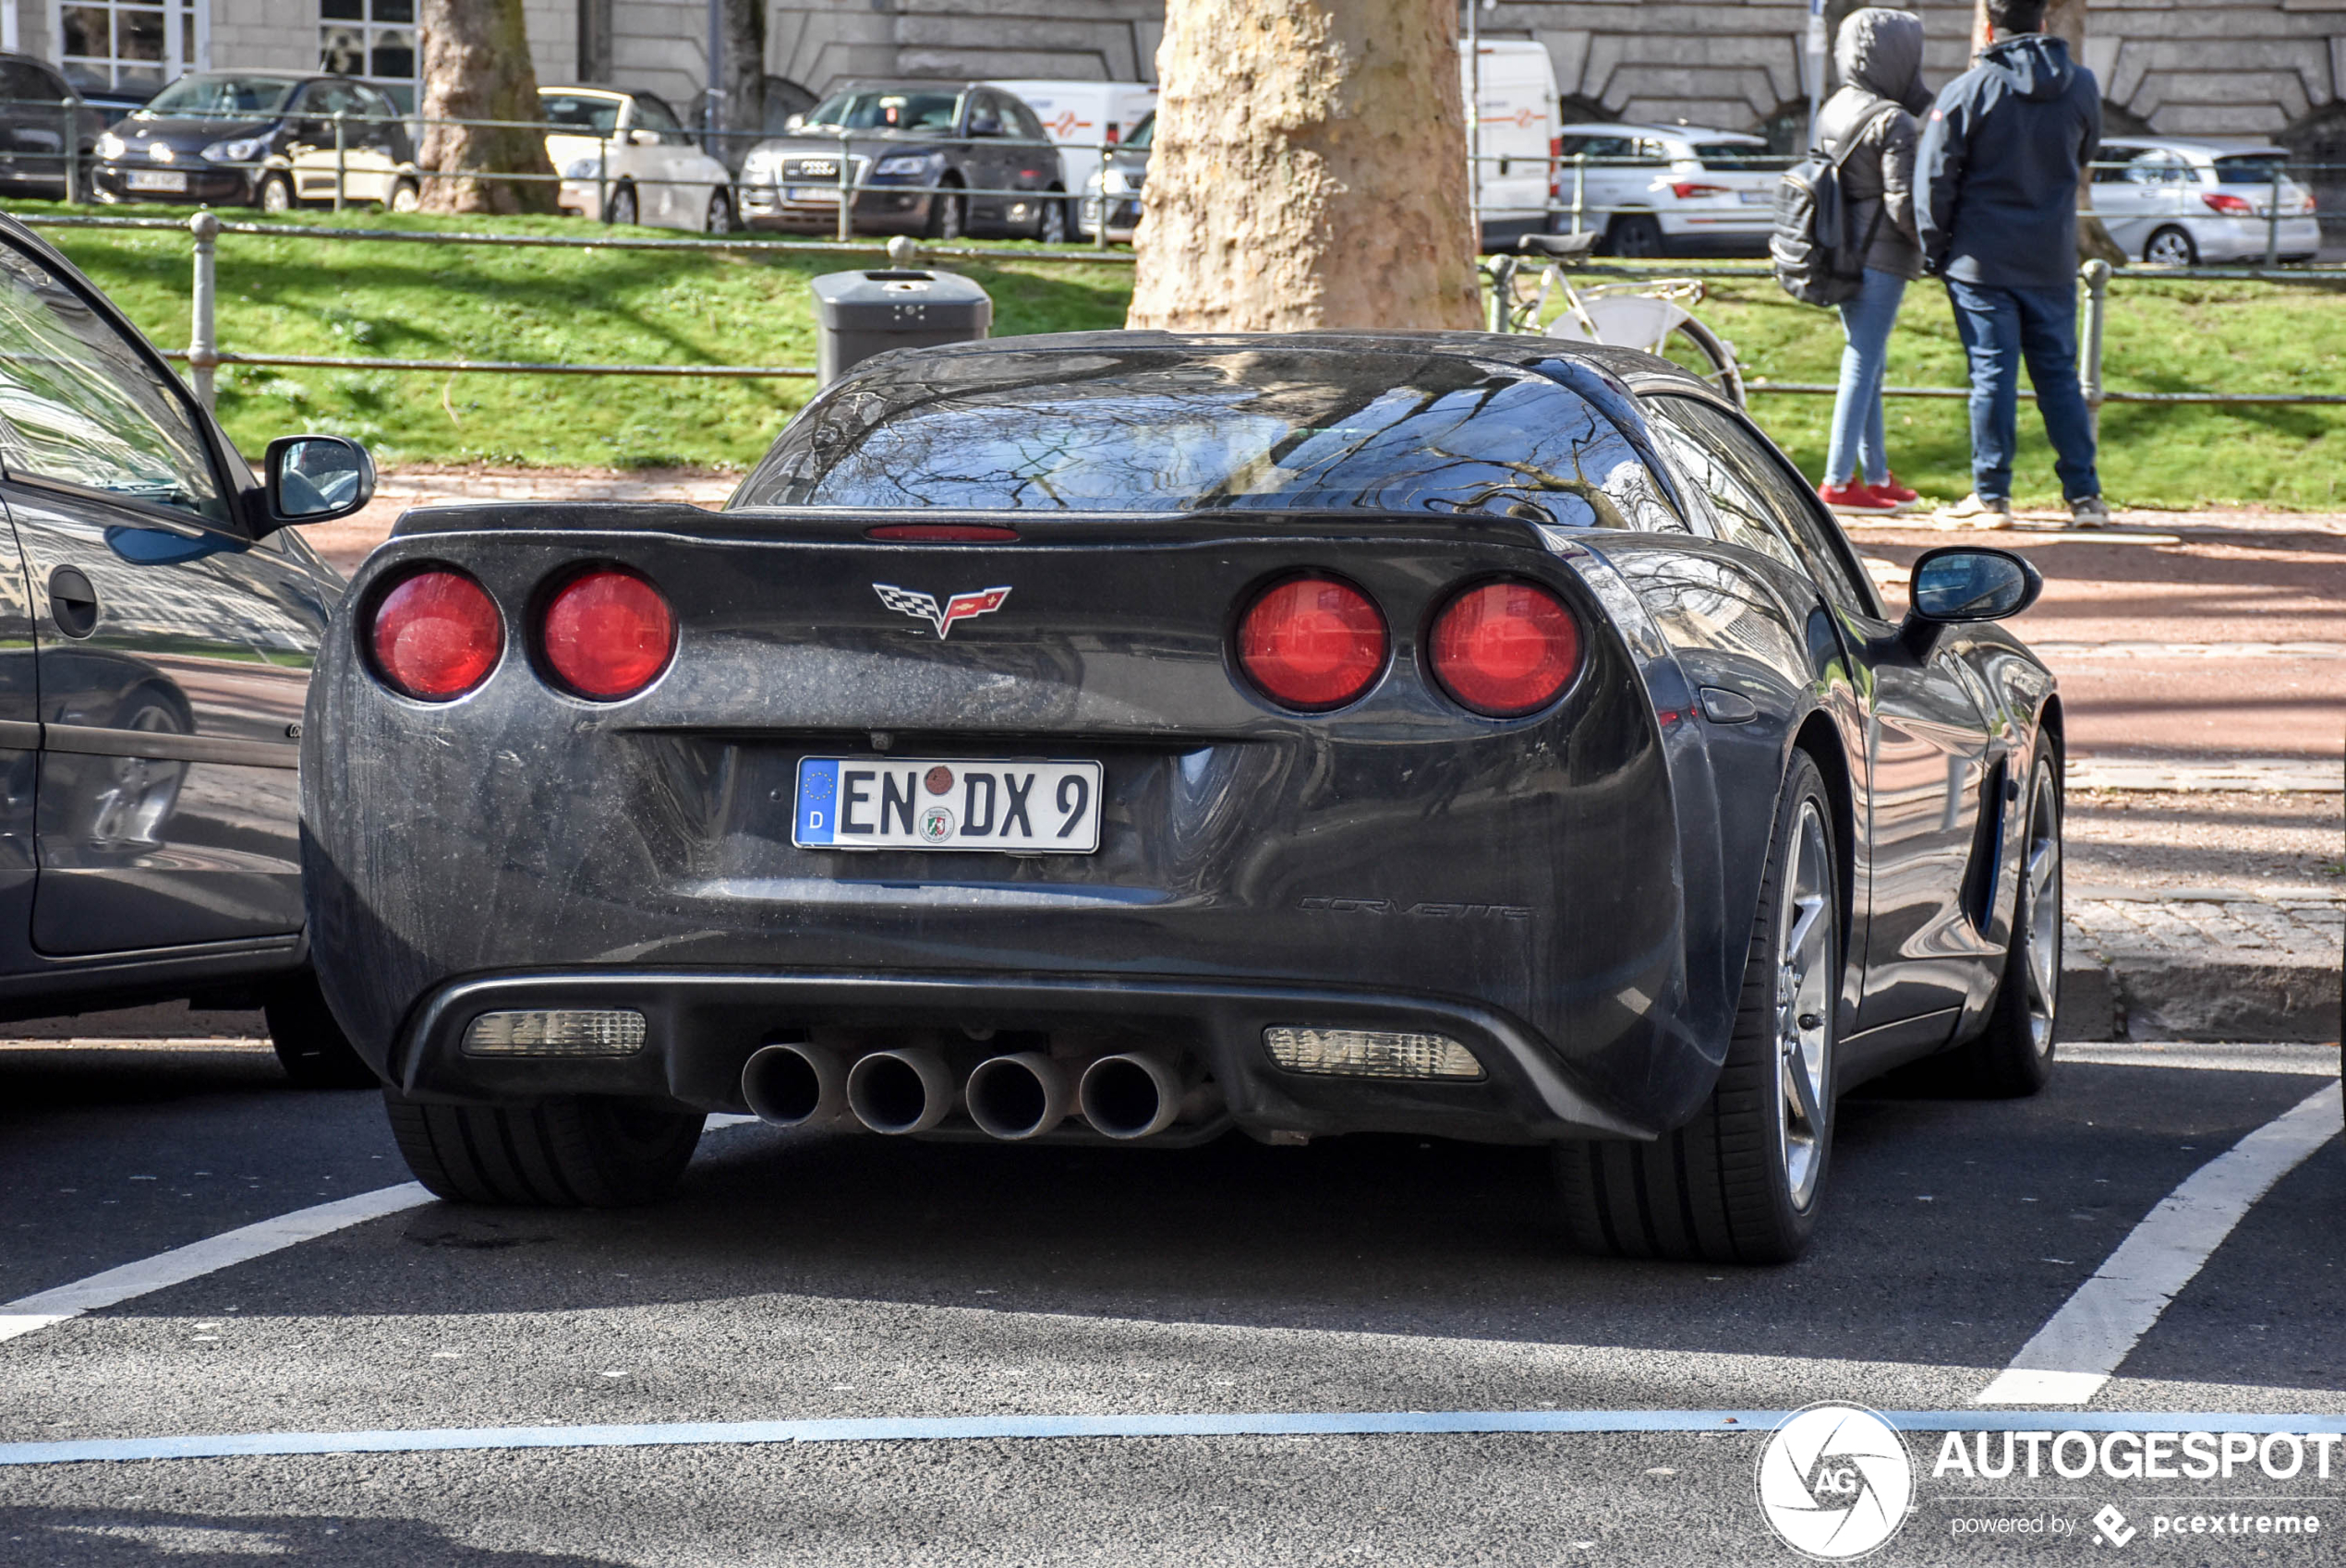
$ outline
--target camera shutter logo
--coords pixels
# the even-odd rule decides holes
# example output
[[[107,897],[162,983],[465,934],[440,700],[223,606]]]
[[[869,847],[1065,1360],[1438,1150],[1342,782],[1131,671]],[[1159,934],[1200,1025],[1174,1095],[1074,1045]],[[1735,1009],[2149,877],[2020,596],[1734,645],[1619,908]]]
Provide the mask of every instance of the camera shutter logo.
[[[1822,1404],[1797,1411],[1772,1434],[1760,1455],[1756,1486],[1759,1506],[1772,1529],[1789,1546],[1807,1556],[1826,1561],[1850,1560],[1870,1553],[1890,1540],[1903,1525],[1914,1490],[1912,1462],[1901,1435],[1877,1414],[1846,1405]]]

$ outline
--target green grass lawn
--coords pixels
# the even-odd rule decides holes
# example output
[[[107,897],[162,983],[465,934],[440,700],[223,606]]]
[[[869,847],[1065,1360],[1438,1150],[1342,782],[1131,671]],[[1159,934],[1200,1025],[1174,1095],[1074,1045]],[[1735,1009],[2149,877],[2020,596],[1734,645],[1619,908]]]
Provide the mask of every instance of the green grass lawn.
[[[810,276],[848,266],[839,259],[509,248],[228,235],[220,241],[219,339],[224,349],[306,355],[602,362],[813,363]],[[811,383],[226,368],[221,375],[221,413],[233,437],[249,452],[292,429],[336,430],[368,441],[384,461],[626,467],[675,464],[737,467],[754,461],[812,390]],[[2105,363],[2110,389],[2346,392],[2346,290],[2121,279],[2113,283]],[[2118,503],[2183,507],[2209,503],[2346,510],[2339,463],[2324,460],[2322,440],[2346,435],[2346,406],[2225,409],[2112,404],[2103,412],[2105,491]],[[1716,280],[1699,313],[1732,341],[1749,369],[1777,381],[1834,380],[1842,339],[1832,313],[1792,303],[1768,280]],[[994,296],[996,336],[1120,326],[1131,269],[1020,261],[1016,244],[999,247],[1003,259],[964,268]],[[171,232],[47,231],[161,344],[182,347],[187,339],[188,240]],[[1929,496],[1954,499],[1969,488],[1965,405],[1958,400],[1891,400],[1892,460],[1901,477]],[[1910,288],[1893,350],[1893,384],[1960,385],[1961,354],[1941,290],[1927,282]],[[1812,476],[1821,471],[1832,400],[1826,396],[1759,394],[1756,415]],[[586,235],[575,219],[470,219],[303,212],[296,223],[353,227]],[[2034,409],[2024,403],[2017,490],[2024,504],[2059,499]],[[186,208],[112,210],[185,220]],[[55,211],[54,204],[21,202],[16,211]]]
[[[2346,393],[2346,288],[2162,281],[2119,276],[2111,282],[2104,356],[2108,390]],[[2346,510],[2345,468],[2323,440],[2346,437],[2346,405],[2216,407],[2108,404],[2103,410],[2100,471],[2113,503],[2177,508],[2229,503],[2316,510]],[[1781,382],[1836,381],[1843,340],[1834,313],[1792,302],[1770,279],[1715,280],[1697,313],[1734,344],[1747,370]],[[1891,461],[1900,478],[1929,497],[1957,500],[1970,488],[1967,411],[1962,400],[1893,398],[1885,404]],[[1910,285],[1892,344],[1891,385],[1964,386],[1963,354],[1942,287],[1927,281]],[[1755,415],[1813,479],[1823,473],[1833,399],[1829,396],[1755,393]],[[2022,403],[2015,491],[2023,504],[2052,504],[2061,500],[2050,452],[2031,404]]]
[[[855,264],[840,258],[519,248],[226,235],[219,240],[217,334],[223,350],[297,355],[582,362],[813,365],[815,355],[808,279]],[[370,444],[381,462],[487,463],[559,466],[747,465],[762,454],[784,421],[813,393],[812,380],[720,380],[224,367],[219,375],[219,413],[239,447],[257,453],[273,435],[306,429],[345,434]],[[190,245],[182,233],[44,230],[159,345],[184,348],[189,334]],[[1019,246],[1004,245],[1004,261],[962,268],[993,296],[997,335],[1120,327],[1130,287],[1130,267],[1018,262]],[[574,220],[444,218],[303,212],[302,224],[586,235],[596,232]],[[114,211],[186,219],[187,209],[125,208]],[[14,202],[18,214],[58,210],[51,203]]]

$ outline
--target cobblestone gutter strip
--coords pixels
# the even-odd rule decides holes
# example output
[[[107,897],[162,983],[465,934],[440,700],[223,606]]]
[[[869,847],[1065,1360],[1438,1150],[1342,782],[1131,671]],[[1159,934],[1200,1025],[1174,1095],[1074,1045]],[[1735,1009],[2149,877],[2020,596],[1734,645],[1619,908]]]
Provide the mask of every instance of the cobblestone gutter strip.
[[[2061,1013],[2061,1035],[2071,1040],[2121,1040],[2325,1042],[2340,1037],[2341,955],[2346,952],[2346,907],[2332,899],[2070,899]]]

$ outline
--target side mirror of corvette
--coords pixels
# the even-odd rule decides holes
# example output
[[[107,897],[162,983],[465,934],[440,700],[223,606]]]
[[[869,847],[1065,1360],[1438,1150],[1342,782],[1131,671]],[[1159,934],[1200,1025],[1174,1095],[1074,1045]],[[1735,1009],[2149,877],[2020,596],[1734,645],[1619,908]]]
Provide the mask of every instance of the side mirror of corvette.
[[[1909,619],[1934,624],[1998,621],[2016,615],[2032,606],[2042,592],[2043,577],[2025,558],[2004,550],[1965,546],[1937,549],[1921,555],[1912,570]]]
[[[280,438],[269,443],[265,459],[265,497],[268,525],[272,528],[333,520],[357,513],[373,498],[375,471],[368,452],[357,442],[333,435],[303,435]]]

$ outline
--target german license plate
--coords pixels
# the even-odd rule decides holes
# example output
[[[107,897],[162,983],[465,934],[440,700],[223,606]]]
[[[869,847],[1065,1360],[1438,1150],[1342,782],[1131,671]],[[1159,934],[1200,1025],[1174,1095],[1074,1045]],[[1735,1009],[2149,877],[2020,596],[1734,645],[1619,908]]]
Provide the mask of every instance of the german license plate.
[[[792,842],[798,847],[840,850],[956,850],[1022,853],[1091,853],[1098,848],[1102,769],[1096,762],[1000,762],[967,759],[806,758],[799,764]]]
[[[126,187],[129,190],[182,193],[187,189],[187,175],[183,172],[168,171],[137,170],[126,174]]]
[[[1774,197],[1773,192],[1745,189],[1739,192],[1739,199],[1743,205],[1768,205],[1772,203]]]
[[[793,186],[786,187],[785,199],[796,203],[814,202],[837,202],[839,194],[836,186]]]

